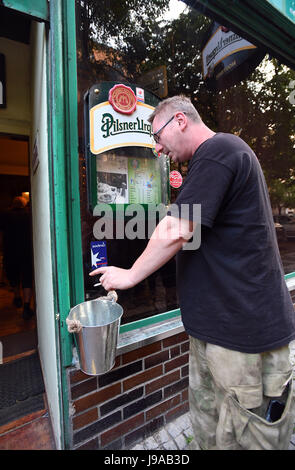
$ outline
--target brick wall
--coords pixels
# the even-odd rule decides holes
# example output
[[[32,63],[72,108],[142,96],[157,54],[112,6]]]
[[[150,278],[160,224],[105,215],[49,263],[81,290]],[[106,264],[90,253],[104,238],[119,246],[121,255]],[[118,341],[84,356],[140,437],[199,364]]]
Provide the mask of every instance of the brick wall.
[[[188,410],[188,357],[189,343],[187,334],[183,332],[117,357],[115,366],[109,373],[96,377],[87,376],[80,370],[69,368],[70,398],[75,411],[71,419],[72,423],[72,449],[127,449],[154,432],[165,424]]]

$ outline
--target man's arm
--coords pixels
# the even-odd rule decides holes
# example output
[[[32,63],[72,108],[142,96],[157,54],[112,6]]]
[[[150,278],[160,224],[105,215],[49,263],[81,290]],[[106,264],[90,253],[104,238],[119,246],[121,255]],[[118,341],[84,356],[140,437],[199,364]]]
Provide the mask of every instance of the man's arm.
[[[118,289],[122,290],[131,288],[146,278],[165,264],[174,256],[191,237],[196,226],[191,221],[170,216],[166,216],[160,221],[152,235],[146,248],[130,269],[127,270],[111,266],[99,268],[91,272],[90,276],[102,274],[100,281],[106,290]]]

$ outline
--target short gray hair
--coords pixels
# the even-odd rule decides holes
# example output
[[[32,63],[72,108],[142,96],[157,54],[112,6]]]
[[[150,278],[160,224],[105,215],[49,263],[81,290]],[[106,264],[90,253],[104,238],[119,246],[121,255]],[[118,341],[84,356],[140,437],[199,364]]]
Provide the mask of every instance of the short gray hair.
[[[160,102],[155,109],[148,119],[149,122],[152,123],[155,117],[160,114],[166,114],[164,115],[172,114],[178,112],[182,112],[191,120],[197,123],[203,122],[199,114],[196,109],[193,105],[190,99],[183,95],[175,96],[166,99]]]

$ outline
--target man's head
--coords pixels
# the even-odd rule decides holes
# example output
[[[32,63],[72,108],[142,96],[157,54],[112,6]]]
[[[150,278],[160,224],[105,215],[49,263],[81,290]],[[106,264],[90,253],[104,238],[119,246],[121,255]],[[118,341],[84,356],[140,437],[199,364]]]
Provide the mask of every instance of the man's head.
[[[159,153],[164,153],[170,157],[176,162],[184,161],[190,159],[196,149],[196,126],[202,126],[203,123],[197,111],[188,98],[184,96],[174,96],[159,103],[151,115],[149,121],[153,127],[153,133],[156,144],[156,151]]]
[[[194,122],[199,123],[201,122],[201,118],[196,109],[191,102],[189,98],[188,98],[183,95],[175,96],[166,99],[159,103],[149,118],[149,122],[153,123],[155,116],[162,115],[167,117],[180,111],[184,113],[188,118]]]

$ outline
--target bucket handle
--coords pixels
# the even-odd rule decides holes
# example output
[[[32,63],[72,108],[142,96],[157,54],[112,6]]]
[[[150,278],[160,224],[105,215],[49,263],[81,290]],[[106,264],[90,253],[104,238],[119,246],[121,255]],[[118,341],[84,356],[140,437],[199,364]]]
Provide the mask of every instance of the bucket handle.
[[[112,290],[110,290],[107,294],[107,296],[98,297],[97,299],[93,299],[96,300],[108,300],[112,302],[117,302],[118,298],[116,291]]]

